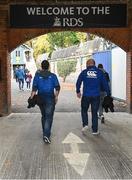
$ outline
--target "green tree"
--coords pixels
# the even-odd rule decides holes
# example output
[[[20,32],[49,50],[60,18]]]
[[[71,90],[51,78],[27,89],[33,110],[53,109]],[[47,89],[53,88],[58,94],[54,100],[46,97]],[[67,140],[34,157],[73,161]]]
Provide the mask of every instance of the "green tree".
[[[91,34],[81,32],[67,31],[61,31],[63,32],[58,32],[50,33],[37,37],[25,43],[34,49],[34,54],[35,60],[39,54],[46,53],[50,53],[50,55],[53,51],[54,50],[58,48],[63,48],[71,46],[78,44],[82,43],[80,42],[86,42],[84,41],[92,39],[96,36]]]
[[[63,31],[65,32],[61,32],[49,33],[47,36],[49,37],[47,38],[50,45],[50,47],[51,53],[56,47],[59,48],[63,48],[71,46],[77,44],[78,44],[82,41],[80,39],[82,38],[78,36],[76,32],[68,31]]]
[[[64,83],[65,81],[67,76],[70,75],[71,72],[75,72],[76,68],[76,67],[77,62],[75,61],[60,61],[58,62],[57,63],[57,69],[59,76],[63,78]]]
[[[86,42],[87,40],[87,33],[80,32],[76,32],[76,35],[80,43],[81,42]]]
[[[39,54],[43,54],[43,53],[51,51],[50,50],[50,45],[47,39],[47,35],[48,34],[44,35],[38,37],[31,40],[26,43],[28,45],[34,49],[34,54],[35,60]]]
[[[92,40],[97,37],[95,34],[87,33],[87,41]]]

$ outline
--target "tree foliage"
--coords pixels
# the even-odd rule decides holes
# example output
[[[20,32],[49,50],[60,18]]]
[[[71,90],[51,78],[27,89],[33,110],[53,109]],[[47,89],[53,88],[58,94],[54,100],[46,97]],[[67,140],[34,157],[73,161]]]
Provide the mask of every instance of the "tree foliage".
[[[87,41],[87,39],[95,38],[93,37],[95,36],[86,33],[70,31],[61,31],[63,32],[58,32],[50,33],[40,36],[31,40],[26,43],[28,45],[34,49],[34,54],[35,60],[39,54],[48,53],[52,54],[50,53],[54,52],[52,51],[60,48],[63,48],[75,45],[80,43],[83,42]]]
[[[43,35],[36,38],[27,42],[26,44],[30,46],[32,46],[32,47],[34,50],[34,54],[35,60],[39,54],[43,54],[43,53],[51,51],[50,50],[50,45],[47,39],[47,34],[45,35]]]
[[[76,33],[74,32],[69,31],[65,32],[57,32],[48,34],[48,38],[47,38],[50,44],[50,50],[52,51],[58,48],[63,48],[71,46],[79,43],[80,42],[78,38]]]
[[[67,76],[70,75],[71,72],[75,72],[76,68],[76,63],[78,62],[74,61],[66,61],[62,60],[62,61],[57,62],[57,70],[60,77],[62,77],[64,82],[65,82]]]

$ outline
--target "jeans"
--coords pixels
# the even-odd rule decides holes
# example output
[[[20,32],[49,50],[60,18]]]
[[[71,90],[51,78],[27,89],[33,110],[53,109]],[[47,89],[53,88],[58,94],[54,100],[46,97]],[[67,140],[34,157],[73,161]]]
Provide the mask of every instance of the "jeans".
[[[103,109],[102,105],[104,98],[106,95],[106,93],[105,92],[101,92],[100,94],[100,98],[99,111],[99,116],[103,115]]]
[[[100,101],[100,97],[99,96],[93,97],[89,97],[83,96],[81,100],[81,109],[82,123],[83,127],[88,125],[88,111],[89,105],[91,105],[92,121],[92,130],[93,132],[97,132],[98,130],[98,114],[97,114],[99,106]]]
[[[20,90],[23,89],[24,85],[24,79],[18,79],[19,87]]]
[[[43,134],[43,136],[45,136],[49,138],[51,134],[51,130],[53,119],[54,112],[55,108],[55,99],[52,97],[46,97],[42,98],[43,100],[43,105],[42,103],[39,107],[41,112],[42,117],[41,119]]]

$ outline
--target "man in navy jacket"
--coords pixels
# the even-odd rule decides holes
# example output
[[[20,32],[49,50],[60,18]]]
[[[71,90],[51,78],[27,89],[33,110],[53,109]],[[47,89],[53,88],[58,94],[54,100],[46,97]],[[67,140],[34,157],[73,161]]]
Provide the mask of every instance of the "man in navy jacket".
[[[80,98],[81,98],[81,107],[82,125],[83,125],[82,132],[85,132],[88,128],[88,112],[89,105],[91,105],[92,121],[92,134],[95,135],[99,134],[98,127],[98,114],[97,114],[99,106],[100,100],[100,90],[102,87],[109,97],[110,93],[110,90],[107,82],[102,71],[95,66],[95,62],[93,59],[89,59],[86,63],[87,68],[81,72],[77,80],[76,85],[76,89],[77,97]],[[83,90],[82,95],[80,90],[82,82],[83,82]]]

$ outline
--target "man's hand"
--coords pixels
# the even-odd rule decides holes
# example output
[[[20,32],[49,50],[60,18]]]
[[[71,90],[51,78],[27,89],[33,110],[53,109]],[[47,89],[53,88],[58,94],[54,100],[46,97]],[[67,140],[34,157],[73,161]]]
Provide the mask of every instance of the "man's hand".
[[[77,97],[80,98],[81,98],[81,93],[77,93]]]
[[[57,89],[54,93],[55,99],[55,104],[57,104],[58,100],[58,96],[60,91],[58,90]]]
[[[36,96],[36,91],[32,91],[31,94],[30,98],[31,100],[34,96],[35,94]]]

